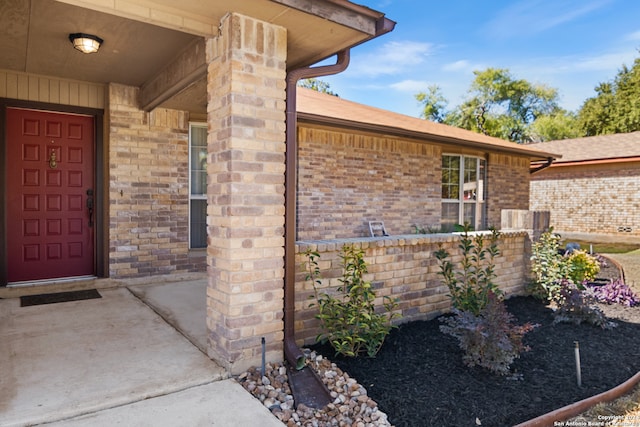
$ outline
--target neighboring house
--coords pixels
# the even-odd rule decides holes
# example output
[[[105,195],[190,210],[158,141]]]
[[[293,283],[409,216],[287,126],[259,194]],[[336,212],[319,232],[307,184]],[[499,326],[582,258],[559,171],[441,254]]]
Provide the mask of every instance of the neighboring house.
[[[296,240],[367,237],[369,220],[382,220],[391,235],[411,233],[414,226],[438,228],[469,220],[478,228],[500,224],[501,209],[528,209],[529,162],[550,156],[530,146],[521,146],[482,135],[372,108],[300,89],[300,122],[295,122],[296,79],[338,72],[347,66],[349,48],[393,30],[394,23],[379,12],[342,0],[247,0],[243,2],[183,0],[176,6],[162,0],[121,0],[115,3],[95,0],[17,0],[3,7],[0,16],[0,152],[1,237],[0,286],[42,286],[60,279],[126,280],[207,272],[208,355],[234,374],[260,364],[264,336],[268,361],[294,353],[292,290],[296,287]],[[451,235],[424,243],[425,237],[416,240],[416,264],[401,263],[414,284],[387,283],[407,297],[401,308],[407,317],[446,308],[446,292],[436,285],[414,292],[415,287],[425,287],[421,267],[433,270],[432,247],[440,241],[455,245]],[[524,273],[524,234],[509,235],[498,270],[509,287],[518,287]],[[104,40],[97,53],[85,54],[73,49],[69,34],[90,33]],[[337,54],[335,66],[307,67]],[[396,239],[388,242],[408,248],[412,240]],[[435,306],[417,306],[408,299],[417,298]],[[376,263],[392,262],[392,256],[383,256]]]
[[[550,223],[558,233],[578,233],[640,236],[640,131],[632,133],[607,135],[545,142],[533,146],[542,150],[562,154],[561,158],[552,163],[550,167],[533,174],[531,180],[531,210],[550,211]]]

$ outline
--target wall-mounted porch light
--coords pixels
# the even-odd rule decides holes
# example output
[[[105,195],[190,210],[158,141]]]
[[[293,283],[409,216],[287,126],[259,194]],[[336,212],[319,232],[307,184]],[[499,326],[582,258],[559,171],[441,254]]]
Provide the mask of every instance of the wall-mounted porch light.
[[[73,45],[75,49],[88,54],[97,52],[104,40],[94,35],[82,33],[73,33],[69,35],[69,39]]]

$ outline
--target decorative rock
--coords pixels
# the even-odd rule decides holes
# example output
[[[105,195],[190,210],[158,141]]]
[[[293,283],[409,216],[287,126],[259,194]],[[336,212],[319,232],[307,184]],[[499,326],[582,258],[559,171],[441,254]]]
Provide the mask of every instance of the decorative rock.
[[[361,427],[373,427],[390,426],[386,415],[378,410],[376,402],[367,396],[367,391],[345,372],[341,370],[333,363],[322,356],[308,350],[303,350],[307,358],[307,365],[314,369],[322,380],[329,391],[333,401],[320,411],[301,404],[294,410],[294,401],[288,381],[287,368],[279,364],[268,364],[263,375],[260,369],[254,367],[237,377],[238,382],[242,384],[245,389],[258,399],[287,427],[302,426],[333,427],[338,426]]]

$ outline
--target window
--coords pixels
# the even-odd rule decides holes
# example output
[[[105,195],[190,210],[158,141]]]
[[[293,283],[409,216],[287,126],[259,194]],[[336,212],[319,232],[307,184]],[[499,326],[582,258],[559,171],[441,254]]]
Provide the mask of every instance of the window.
[[[441,225],[444,231],[452,231],[457,224],[469,223],[475,230],[486,228],[485,218],[486,160],[476,157],[453,155],[443,155],[442,160],[442,206]]]
[[[206,220],[207,202],[206,198],[207,184],[206,158],[207,156],[207,124],[190,124],[189,141],[189,169],[190,173],[189,184],[190,188],[189,197],[190,248],[206,248],[207,244],[207,239]]]

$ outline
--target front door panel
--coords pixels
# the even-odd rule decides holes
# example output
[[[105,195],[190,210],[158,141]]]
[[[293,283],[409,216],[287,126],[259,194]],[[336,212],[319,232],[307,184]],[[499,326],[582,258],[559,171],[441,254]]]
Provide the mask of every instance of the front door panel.
[[[94,258],[93,190],[94,186],[94,117],[12,108],[7,108],[7,196],[8,282],[14,282],[91,275],[95,275]]]

